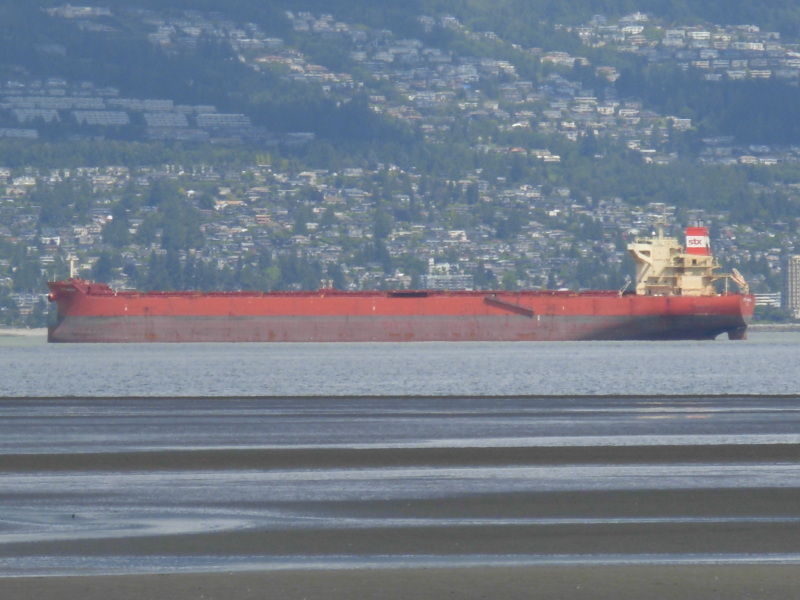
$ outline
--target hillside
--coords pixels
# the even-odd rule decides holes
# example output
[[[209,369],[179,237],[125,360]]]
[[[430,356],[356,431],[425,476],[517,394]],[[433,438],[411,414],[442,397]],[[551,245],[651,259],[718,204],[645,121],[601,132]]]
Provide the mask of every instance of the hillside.
[[[101,6],[8,2],[0,2],[0,178],[6,189],[0,205],[0,282],[5,322],[42,318],[36,299],[45,279],[67,276],[70,261],[84,275],[125,287],[310,289],[327,282],[350,289],[419,286],[444,277],[474,287],[621,287],[630,269],[624,250],[627,237],[665,217],[679,226],[698,219],[710,223],[720,257],[737,265],[761,292],[779,292],[782,257],[795,250],[800,204],[800,57],[794,32],[799,11],[786,1],[759,11],[746,2],[671,2],[664,13],[660,3],[510,1],[317,2],[110,1]]]

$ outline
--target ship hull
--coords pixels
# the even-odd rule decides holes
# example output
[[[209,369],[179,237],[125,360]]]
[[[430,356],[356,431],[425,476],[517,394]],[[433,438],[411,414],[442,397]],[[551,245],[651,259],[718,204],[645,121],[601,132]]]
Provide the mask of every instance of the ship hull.
[[[146,342],[360,342],[634,340],[707,340],[726,333],[733,339],[742,339],[755,304],[751,295],[732,294],[709,297],[647,297],[606,292],[573,293],[563,292],[417,292],[405,293],[367,292],[225,293],[160,293],[114,292],[105,286],[58,282],[51,285],[51,299],[58,304],[58,321],[49,329],[49,342],[141,343]]]

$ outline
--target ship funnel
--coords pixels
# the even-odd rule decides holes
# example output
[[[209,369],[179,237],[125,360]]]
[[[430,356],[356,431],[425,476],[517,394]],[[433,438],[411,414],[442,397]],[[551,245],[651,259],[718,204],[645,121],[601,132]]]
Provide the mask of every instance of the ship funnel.
[[[686,227],[686,253],[692,255],[711,256],[709,232],[707,227]]]

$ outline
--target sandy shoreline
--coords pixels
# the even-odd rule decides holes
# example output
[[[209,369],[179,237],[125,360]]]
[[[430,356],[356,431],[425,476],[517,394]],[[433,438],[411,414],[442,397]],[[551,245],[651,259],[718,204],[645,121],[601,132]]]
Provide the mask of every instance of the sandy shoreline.
[[[689,463],[792,462],[800,455],[800,447],[792,443],[745,445],[739,444],[693,445],[538,447],[509,447],[487,448],[462,447],[424,448],[327,448],[317,449],[303,448],[289,449],[277,448],[255,449],[196,449],[161,451],[146,450],[130,452],[33,453],[3,455],[3,470],[8,472],[101,471],[118,471],[162,469],[189,471],[268,469],[379,468],[401,465],[438,466],[502,466],[510,464],[524,465],[595,464],[619,463],[632,464],[652,464]]]
[[[47,328],[26,329],[18,328],[0,328],[0,347],[12,348],[17,347],[32,347],[47,344]]]
[[[7,337],[47,337],[47,328],[35,328],[31,329],[17,328],[0,328],[0,336]]]
[[[8,541],[2,546],[7,568],[30,557],[79,557],[80,563],[90,569],[93,562],[118,559],[121,563],[180,558],[191,564],[193,557],[202,563],[205,557],[231,557],[244,568],[251,556],[254,566],[291,557],[306,557],[312,562],[379,557],[403,563],[405,559],[423,560],[425,556],[457,557],[580,557],[590,564],[593,556],[631,556],[634,563],[642,556],[698,556],[698,560],[724,556],[753,556],[800,555],[800,523],[795,516],[800,500],[800,489],[753,489],[589,491],[546,493],[507,493],[468,495],[455,502],[450,498],[344,501],[317,499],[305,502],[243,501],[227,504],[227,509],[262,514],[300,514],[309,522],[337,520],[341,526],[263,527],[130,535],[96,535],[81,537]],[[90,526],[98,516],[78,510],[72,515],[62,514],[62,522]],[[214,516],[213,508],[203,514]],[[43,501],[41,495],[29,499]]]
[[[18,329],[11,327],[0,327],[0,339],[13,340],[30,340],[30,341],[47,339],[47,327],[41,327],[34,329]]]
[[[530,427],[550,418],[545,432],[554,436],[612,434],[618,427],[630,435],[654,435],[627,445],[495,445],[499,435],[536,434],[522,424],[516,403],[497,411],[491,399],[482,405],[487,446],[425,446],[429,439],[451,440],[453,415],[466,422],[449,402],[432,403],[433,417],[412,401],[403,416],[381,419],[381,402],[360,408],[347,402],[334,412],[325,403],[303,406],[281,401],[261,414],[252,402],[103,401],[96,414],[92,403],[10,400],[3,430],[7,444],[0,466],[5,479],[0,494],[0,599],[127,600],[131,599],[343,600],[554,599],[765,600],[794,598],[800,588],[800,476],[796,398],[749,401],[734,397],[701,405],[669,404],[655,420],[648,404],[612,399],[603,403],[615,416],[624,407],[633,414],[605,419],[593,411],[583,428],[575,425],[576,408],[594,408],[595,401],[543,403]],[[419,444],[397,447],[328,446],[307,441],[347,435],[371,422],[383,426],[381,444],[405,439]],[[264,433],[286,435],[287,445],[260,446]],[[697,443],[655,443],[671,432]],[[257,438],[241,434],[243,426],[255,418]],[[31,443],[55,434],[50,446]],[[375,442],[371,435],[344,439]],[[727,443],[708,444],[708,434]]]
[[[520,600],[563,599],[616,600],[654,598],[665,600],[693,598],[734,600],[747,598],[763,600],[791,598],[800,587],[800,569],[795,565],[746,565],[593,566],[567,567],[497,567],[336,570],[269,571],[232,573],[228,572],[185,574],[9,578],[0,580],[0,595],[5,598],[26,598],[78,600],[115,600],[167,598],[174,600],[204,599],[275,600],[349,600],[360,598],[391,600],[442,600],[447,598]]]

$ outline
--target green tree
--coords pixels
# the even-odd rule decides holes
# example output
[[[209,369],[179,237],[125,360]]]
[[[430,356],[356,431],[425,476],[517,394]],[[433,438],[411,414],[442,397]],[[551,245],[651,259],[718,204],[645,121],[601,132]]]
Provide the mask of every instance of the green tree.
[[[172,289],[165,259],[155,251],[151,251],[150,256],[142,277],[139,287],[145,290],[168,290]]]
[[[192,206],[184,202],[178,197],[171,197],[162,203],[160,208],[162,232],[161,244],[164,249],[170,251],[186,250],[200,248],[204,243],[204,237],[200,229],[201,219],[199,212]]]
[[[155,210],[147,214],[137,228],[134,238],[134,242],[145,247],[152,245],[157,239],[161,224],[161,216]]]
[[[518,289],[518,280],[517,275],[515,271],[508,271],[503,274],[501,282],[501,289],[508,291],[514,291]]]
[[[112,209],[111,219],[107,221],[103,227],[102,233],[103,241],[107,244],[116,248],[123,248],[131,243],[130,225],[128,217],[128,212],[122,203],[116,203]]]
[[[376,240],[383,240],[388,237],[392,230],[393,224],[391,215],[382,204],[376,209],[374,214],[373,227],[373,235]]]
[[[102,252],[97,260],[92,266],[91,277],[93,281],[109,283],[113,277],[117,263],[113,254],[109,252]]]
[[[11,266],[12,292],[36,292],[43,291],[44,285],[39,264],[37,260],[29,255],[26,246],[22,245],[18,245],[14,248],[10,264]]]

